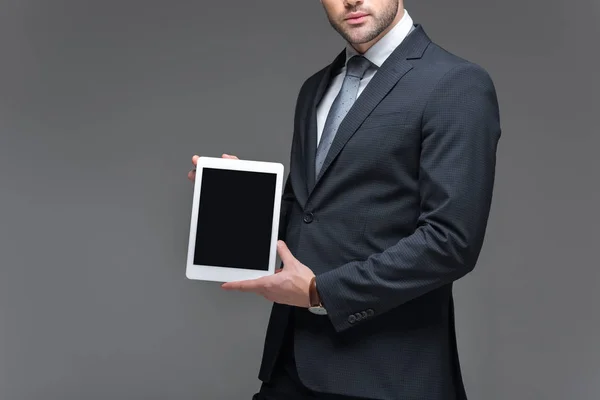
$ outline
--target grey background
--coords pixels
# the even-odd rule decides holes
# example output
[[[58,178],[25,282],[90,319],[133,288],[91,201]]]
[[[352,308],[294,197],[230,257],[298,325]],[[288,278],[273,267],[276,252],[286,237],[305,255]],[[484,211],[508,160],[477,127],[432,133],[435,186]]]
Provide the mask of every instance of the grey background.
[[[217,284],[188,281],[185,277],[185,257],[193,186],[186,178],[193,153],[218,156],[225,151],[243,158],[283,162],[287,170],[294,103],[302,80],[329,62],[344,44],[327,22],[319,1],[166,1],[0,0],[0,400],[140,399],[249,399],[258,386],[257,374],[270,304],[255,295],[222,292]],[[458,336],[466,383],[471,399],[599,399],[600,391],[599,232],[598,146],[599,74],[598,49],[600,6],[597,0],[496,2],[431,0],[405,3],[410,13],[440,45],[486,67],[497,85],[504,133],[500,143],[496,190],[486,243],[477,270],[456,285]]]

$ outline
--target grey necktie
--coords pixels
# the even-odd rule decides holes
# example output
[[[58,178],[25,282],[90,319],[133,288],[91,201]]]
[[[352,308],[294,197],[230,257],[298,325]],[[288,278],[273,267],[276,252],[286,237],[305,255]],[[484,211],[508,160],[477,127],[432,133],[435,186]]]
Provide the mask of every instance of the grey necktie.
[[[317,150],[315,164],[315,176],[318,176],[335,135],[340,124],[356,100],[360,82],[367,69],[372,65],[370,61],[364,57],[356,55],[349,59],[347,63],[347,71],[340,91],[334,101],[328,114]]]

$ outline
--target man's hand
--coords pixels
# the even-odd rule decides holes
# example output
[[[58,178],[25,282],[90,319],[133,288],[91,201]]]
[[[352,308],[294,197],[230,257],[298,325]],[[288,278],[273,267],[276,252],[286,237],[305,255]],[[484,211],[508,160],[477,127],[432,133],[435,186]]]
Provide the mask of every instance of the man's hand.
[[[309,288],[310,282],[314,274],[308,267],[298,261],[291,253],[284,241],[278,241],[277,246],[278,253],[284,265],[282,269],[278,269],[274,275],[264,277],[256,279],[224,283],[221,288],[228,290],[236,290],[246,292],[253,292],[263,296],[268,300],[277,303],[307,308],[309,307]]]
[[[194,168],[189,171],[188,174],[188,179],[192,181],[195,181],[196,173],[196,169],[194,166]],[[239,158],[233,155],[224,154],[223,153],[222,158],[234,159],[238,159]],[[199,157],[198,155],[194,155],[192,158],[192,162],[195,167],[197,164],[197,161]]]

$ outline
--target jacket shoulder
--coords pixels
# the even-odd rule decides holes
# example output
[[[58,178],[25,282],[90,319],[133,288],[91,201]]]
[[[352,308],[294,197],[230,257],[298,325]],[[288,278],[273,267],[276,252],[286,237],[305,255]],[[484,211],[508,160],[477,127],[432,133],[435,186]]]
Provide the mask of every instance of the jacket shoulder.
[[[317,87],[330,66],[331,65],[326,65],[319,70],[313,73],[306,78],[305,79],[300,88],[299,97],[302,97],[309,89]]]
[[[445,48],[434,42],[431,42],[424,54],[422,58],[425,66],[436,73],[440,79],[450,73],[461,71],[491,81],[490,73],[481,65],[473,61],[459,55]]]

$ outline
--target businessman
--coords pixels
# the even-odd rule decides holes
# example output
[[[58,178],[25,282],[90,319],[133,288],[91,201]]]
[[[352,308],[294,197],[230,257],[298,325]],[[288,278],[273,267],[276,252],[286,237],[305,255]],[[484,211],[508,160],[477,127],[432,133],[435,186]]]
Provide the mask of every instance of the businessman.
[[[496,92],[488,73],[481,67],[453,54],[431,41],[422,25],[413,22],[401,0],[320,0],[332,27],[349,43],[331,62],[306,80],[300,89],[296,105],[289,174],[286,180],[282,204],[278,249],[284,267],[271,277],[224,284],[223,289],[254,292],[273,302],[259,375],[262,385],[254,400],[309,399],[466,400],[456,343],[452,289],[454,282],[474,269],[483,243],[494,184],[497,145],[501,132]]]

